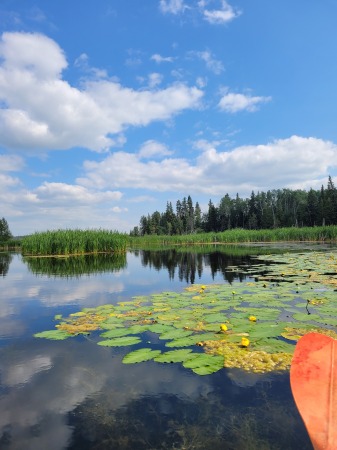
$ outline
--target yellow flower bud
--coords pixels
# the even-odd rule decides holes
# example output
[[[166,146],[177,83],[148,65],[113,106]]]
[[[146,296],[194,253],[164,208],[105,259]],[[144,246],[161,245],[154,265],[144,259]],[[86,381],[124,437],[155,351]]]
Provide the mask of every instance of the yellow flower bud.
[[[249,339],[244,337],[242,337],[241,341],[241,345],[244,347],[248,347],[250,343]]]
[[[220,327],[221,331],[227,331],[228,329],[226,325],[225,324],[221,324]]]
[[[255,316],[250,316],[249,319],[250,321],[255,322],[257,321],[255,320],[257,320]]]

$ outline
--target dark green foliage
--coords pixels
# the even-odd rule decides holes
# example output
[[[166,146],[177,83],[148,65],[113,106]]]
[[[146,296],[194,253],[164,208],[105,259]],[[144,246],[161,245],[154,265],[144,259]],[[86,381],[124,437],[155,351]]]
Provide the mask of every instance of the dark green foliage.
[[[193,206],[193,199],[189,196],[177,201],[176,206],[176,213],[173,212],[172,203],[167,203],[166,213],[155,212],[151,215],[140,217],[140,227],[136,227],[130,234],[134,236],[157,235],[182,235],[205,232],[207,233],[220,232],[239,228],[253,230],[259,230],[294,227],[307,227],[331,225],[337,225],[337,190],[330,175],[326,188],[322,187],[318,192],[312,189],[308,191],[284,189],[270,190],[266,192],[252,192],[250,198],[243,199],[237,194],[235,200],[227,194],[220,200],[218,207],[209,199],[207,212],[202,215],[198,202]]]
[[[9,226],[5,218],[3,217],[4,218],[0,219],[0,243],[3,242],[5,242],[11,239],[12,238],[12,234],[9,228]]]

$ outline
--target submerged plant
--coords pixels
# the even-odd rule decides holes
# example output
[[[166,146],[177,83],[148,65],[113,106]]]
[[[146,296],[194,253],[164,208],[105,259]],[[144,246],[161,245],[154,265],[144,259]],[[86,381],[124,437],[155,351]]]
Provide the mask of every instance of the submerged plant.
[[[336,335],[332,328],[337,326],[335,294],[334,289],[337,282],[337,255],[316,252],[259,257],[256,267],[252,266],[246,270],[256,278],[256,282],[236,283],[234,292],[230,285],[192,285],[180,293],[167,292],[134,298],[130,301],[121,302],[115,305],[105,305],[94,308],[87,308],[64,319],[59,317],[56,331],[37,333],[36,337],[58,339],[95,332],[99,334],[99,345],[109,347],[139,345],[143,347],[125,355],[123,363],[132,363],[151,360],[162,363],[177,362],[201,375],[213,373],[223,367],[238,367],[247,371],[264,372],[289,369],[295,342],[304,334],[310,331],[318,331],[331,335]],[[168,351],[154,350],[151,346],[153,334],[159,338]],[[265,267],[262,261],[268,261]]]

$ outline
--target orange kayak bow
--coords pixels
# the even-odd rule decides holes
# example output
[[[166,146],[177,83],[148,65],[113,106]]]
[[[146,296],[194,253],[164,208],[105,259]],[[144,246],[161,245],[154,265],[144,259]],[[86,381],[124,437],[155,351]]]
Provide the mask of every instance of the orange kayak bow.
[[[327,336],[317,333],[309,333],[301,338],[297,343],[290,371],[290,380],[292,392],[298,409],[301,415],[315,450],[337,450],[337,340]]]

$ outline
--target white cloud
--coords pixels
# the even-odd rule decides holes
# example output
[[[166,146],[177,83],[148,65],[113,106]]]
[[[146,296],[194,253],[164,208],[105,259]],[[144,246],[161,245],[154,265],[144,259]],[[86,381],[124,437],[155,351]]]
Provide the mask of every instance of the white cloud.
[[[213,195],[223,195],[227,192],[234,195],[238,192],[242,196],[249,195],[252,190],[264,190],[287,187],[295,183],[307,186],[308,180],[312,181],[314,188],[318,180],[324,179],[324,184],[331,167],[337,167],[337,146],[330,142],[319,139],[293,136],[287,139],[277,140],[265,145],[249,146],[242,146],[226,152],[219,152],[213,147],[207,145],[206,141],[199,142],[199,149],[204,151],[193,164],[182,158],[167,158],[159,162],[152,161],[142,162],[139,156],[124,152],[117,152],[110,155],[102,162],[86,161],[84,165],[87,176],[77,180],[78,184],[92,188],[99,189],[123,188],[148,189],[159,192],[165,191],[199,193]]]
[[[212,9],[214,10],[204,9],[207,3],[204,1],[199,1],[199,7],[201,7],[204,18],[206,21],[212,24],[222,24],[227,23],[238,17],[242,13],[238,10],[236,10],[224,0],[222,0],[220,9]]]
[[[185,10],[186,9],[186,5],[185,5],[183,0],[160,0],[159,7],[162,13],[167,13],[177,14]]]
[[[172,57],[164,57],[159,54],[153,54],[150,59],[154,61],[159,64],[159,63],[166,62],[173,62],[174,60],[174,58]]]
[[[74,62],[74,66],[80,69],[85,72],[85,73],[90,75],[96,79],[107,78],[108,76],[106,70],[101,69],[89,66],[89,58],[87,54],[86,53],[82,53]]]
[[[163,76],[161,74],[157,73],[151,73],[149,76],[149,82],[148,84],[150,89],[152,89],[161,84],[162,80],[163,80]]]
[[[218,75],[219,74],[225,70],[223,65],[221,61],[215,59],[212,55],[210,51],[204,51],[198,52],[194,51],[189,53],[189,55],[195,56],[205,62],[206,64],[207,69]]]
[[[2,69],[11,73],[17,76],[27,71],[32,75],[37,74],[40,80],[52,80],[60,75],[63,70],[68,66],[63,52],[57,44],[52,40],[41,34],[19,33],[9,33],[3,33],[0,43],[0,56],[3,58]]]
[[[68,66],[63,52],[53,40],[43,35],[22,33],[4,33],[0,42],[0,102],[7,105],[0,110],[0,144],[6,148],[33,151],[53,149],[66,149],[77,146],[97,151],[105,151],[116,142],[109,135],[121,133],[128,126],[143,126],[158,120],[166,120],[186,109],[198,107],[203,92],[196,87],[189,87],[182,83],[178,83],[161,90],[136,90],[124,87],[114,80],[108,79],[92,79],[83,84],[82,90],[74,87],[62,79],[62,71]],[[79,61],[85,64],[87,57],[82,56]],[[154,81],[158,84],[159,78]]]
[[[149,158],[165,156],[171,155],[172,153],[165,145],[157,141],[153,140],[149,140],[145,142],[144,143],[141,147],[138,154],[141,159],[145,158]]]
[[[22,158],[18,156],[12,155],[0,155],[0,172],[20,171],[22,170],[24,166],[24,162]]]
[[[199,150],[193,161],[168,155],[168,148],[163,144],[153,140],[146,141],[137,153],[129,153],[121,151],[106,155],[99,161],[86,161],[83,166],[83,175],[72,184],[60,183],[43,183],[35,189],[27,190],[17,178],[8,176],[6,172],[0,175],[0,202],[2,206],[2,215],[8,220],[12,233],[19,235],[41,230],[60,228],[105,228],[129,231],[139,220],[144,211],[138,204],[156,204],[156,197],[166,198],[157,193],[168,193],[171,199],[176,192],[178,198],[188,193],[196,200],[200,200],[199,195],[214,199],[227,193],[231,195],[249,196],[252,190],[259,191],[288,187],[292,189],[309,188],[319,189],[322,184],[326,185],[328,175],[334,172],[337,166],[337,144],[312,137],[293,136],[287,139],[276,140],[263,145],[241,146],[228,151],[219,150],[224,146],[228,146],[228,142],[217,139],[209,142],[205,139],[194,142],[193,147]],[[127,206],[132,203],[132,207],[127,211]]]
[[[232,93],[228,92],[220,100],[218,105],[221,110],[226,112],[233,113],[246,110],[246,111],[253,112],[257,110],[260,104],[265,103],[271,101],[271,97],[253,96],[237,93]]]
[[[224,24],[229,22],[233,20],[238,17],[242,12],[238,9],[234,8],[225,0],[221,0],[219,8],[215,9],[210,9],[206,7],[212,0],[201,0],[196,3],[196,6],[191,6],[182,0],[160,0],[159,5],[161,12],[165,14],[170,13],[176,15],[185,11],[185,10],[189,10],[193,11],[197,10],[202,16],[204,20],[211,24]]]
[[[118,213],[127,212],[128,210],[127,208],[123,208],[116,206],[117,207],[113,207],[112,210],[114,213]]]
[[[85,187],[77,185],[71,185],[63,183],[51,183],[45,182],[34,191],[38,202],[46,202],[50,205],[69,205],[70,207],[74,207],[80,204],[95,204],[110,201],[119,201],[122,197],[122,193],[118,191],[106,191],[102,192],[90,191]]]

